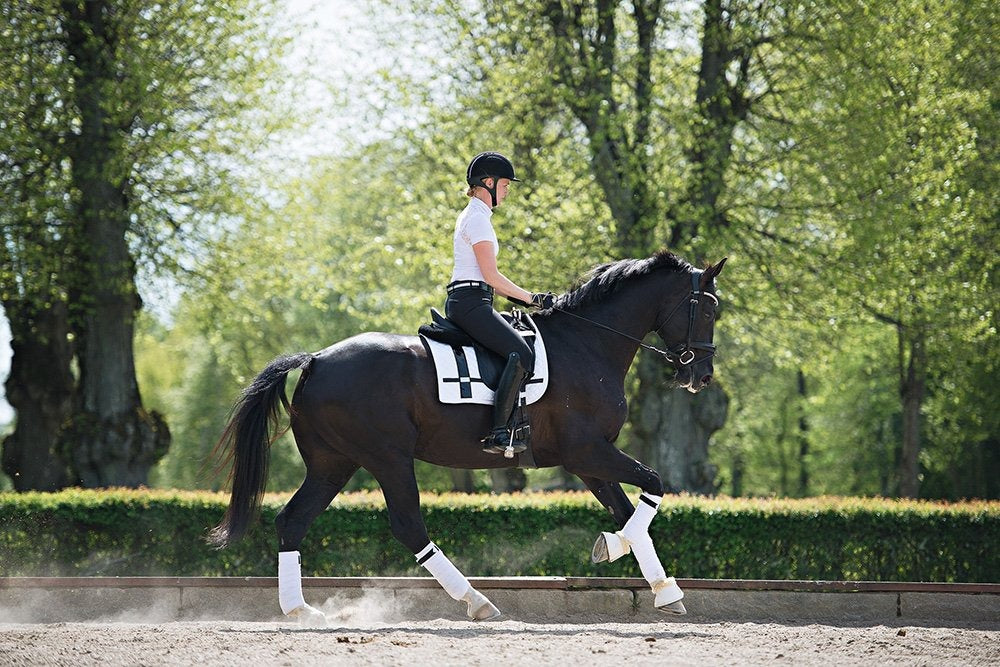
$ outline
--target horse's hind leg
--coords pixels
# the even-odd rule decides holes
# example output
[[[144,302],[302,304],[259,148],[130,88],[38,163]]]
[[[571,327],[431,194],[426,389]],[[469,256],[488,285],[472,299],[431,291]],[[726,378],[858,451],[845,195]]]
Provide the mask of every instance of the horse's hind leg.
[[[359,466],[345,458],[324,453],[322,470],[313,469],[307,470],[306,478],[291,499],[279,513],[275,520],[279,543],[278,566],[279,601],[283,614],[298,618],[305,626],[325,626],[325,615],[305,602],[302,592],[300,555],[299,548],[309,526],[326,508],[332,500],[343,488]]]
[[[382,460],[377,468],[368,468],[381,486],[386,502],[392,532],[395,538],[412,551],[418,563],[427,570],[453,599],[467,603],[467,615],[474,620],[490,620],[500,616],[499,610],[483,595],[473,588],[470,582],[429,538],[420,510],[419,493],[413,468],[413,461],[398,459]]]

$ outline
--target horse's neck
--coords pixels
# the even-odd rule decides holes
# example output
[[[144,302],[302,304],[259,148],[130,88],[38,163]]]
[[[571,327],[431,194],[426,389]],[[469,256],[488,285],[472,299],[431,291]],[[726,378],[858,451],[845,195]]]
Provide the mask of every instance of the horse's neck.
[[[624,376],[636,354],[640,342],[654,327],[663,294],[654,288],[652,276],[637,279],[622,287],[615,293],[600,302],[588,304],[572,311],[576,316],[588,319],[590,323],[565,315],[556,315],[560,335],[573,338],[573,344],[579,344],[591,349],[600,351],[599,358],[606,359],[609,365]],[[593,323],[604,325],[621,333],[614,333]]]

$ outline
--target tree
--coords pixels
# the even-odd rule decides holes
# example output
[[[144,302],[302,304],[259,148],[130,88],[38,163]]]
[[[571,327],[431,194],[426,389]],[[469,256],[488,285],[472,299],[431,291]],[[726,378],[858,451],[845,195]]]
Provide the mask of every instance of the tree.
[[[753,218],[735,209],[742,201],[731,192],[733,183],[751,182],[749,201],[766,193],[767,165],[741,169],[737,161],[769,138],[758,127],[775,105],[775,85],[784,77],[783,61],[809,33],[805,28],[817,10],[811,5],[784,6],[707,0],[694,27],[686,25],[687,13],[671,11],[660,1],[624,3],[606,0],[584,3],[543,0],[520,4],[429,2],[429,8],[449,22],[446,35],[468,34],[463,57],[457,59],[455,79],[462,85],[455,102],[462,109],[481,107],[490,124],[500,124],[516,146],[529,146],[543,136],[567,143],[589,167],[590,178],[611,219],[614,243],[608,256],[647,255],[665,245],[702,263],[723,244],[742,243],[758,234]],[[726,420],[726,395],[716,387],[694,398],[682,391],[662,392],[668,373],[652,355],[640,355],[629,434],[640,457],[662,470],[670,488],[712,492],[714,472],[707,460],[708,437]],[[580,198],[589,182],[561,178],[567,197]],[[699,50],[687,49],[695,33]]]
[[[919,495],[928,379],[952,375],[953,355],[963,340],[993,337],[982,327],[989,307],[976,298],[989,293],[989,278],[995,271],[995,252],[983,249],[990,245],[978,191],[967,175],[979,169],[976,120],[983,120],[989,97],[976,87],[967,87],[956,75],[954,64],[970,53],[964,39],[965,26],[948,4],[908,3],[887,8],[852,10],[831,32],[830,67],[825,78],[826,94],[814,108],[809,157],[822,167],[827,195],[836,202],[841,240],[833,246],[830,258],[838,273],[836,282],[853,297],[860,315],[893,329],[896,349],[887,356],[897,376],[901,421],[893,488],[905,498]],[[950,350],[946,356],[933,354],[931,350]],[[969,304],[956,313],[955,303]]]
[[[963,285],[971,277],[977,293],[962,290],[958,315],[965,324],[948,342],[950,363],[932,365],[929,385],[932,389],[926,406],[928,449],[921,453],[922,473],[921,496],[955,498],[1000,498],[1000,415],[990,397],[1000,394],[1000,345],[997,338],[998,324],[997,301],[986,296],[1000,294],[1000,273],[996,266],[995,239],[1000,237],[1000,219],[997,215],[995,198],[988,195],[1000,185],[1000,116],[997,112],[998,88],[995,27],[1000,21],[1000,8],[989,2],[958,3],[950,18],[957,27],[949,59],[951,85],[974,94],[975,103],[960,112],[976,132],[976,159],[965,162],[957,186],[971,191],[967,223],[974,226],[977,234],[967,241],[978,245],[979,261],[970,264],[963,278]]]
[[[71,413],[76,389],[71,364],[75,353],[64,276],[71,264],[68,229],[71,207],[65,197],[67,179],[62,129],[71,122],[61,92],[63,71],[59,64],[62,56],[57,34],[58,26],[51,5],[17,9],[5,5],[0,52],[0,258],[0,298],[11,326],[13,358],[5,388],[8,400],[18,415],[15,431],[4,440],[2,466],[18,490],[32,489],[53,490],[65,486],[70,479],[69,462],[63,457],[58,445],[60,429]]]
[[[17,430],[5,443],[4,464],[19,489],[77,483],[90,486],[143,484],[150,466],[165,452],[170,438],[163,418],[144,409],[135,378],[133,355],[134,317],[141,305],[135,283],[140,259],[169,269],[174,260],[171,244],[193,247],[199,240],[198,224],[223,210],[233,158],[250,152],[238,142],[252,140],[252,132],[231,122],[242,115],[248,129],[262,126],[248,115],[266,90],[264,61],[271,41],[254,16],[267,6],[255,0],[208,4],[65,0],[29,3],[6,9],[11,46],[3,50],[4,83],[19,94],[9,99],[14,141],[3,145],[5,197],[11,204],[4,216],[5,249],[4,303],[15,333],[15,367],[22,369],[27,349],[47,359],[58,382],[58,409],[31,410],[25,401],[44,394],[39,382],[12,372],[13,396],[19,407]],[[40,460],[35,451],[49,454],[44,469],[71,471],[55,480],[21,474],[24,462]],[[45,311],[48,303],[55,314],[66,313],[61,330],[44,331],[31,322],[31,312]],[[77,371],[74,383],[66,383],[74,360]],[[38,288],[31,278],[40,275],[47,277]],[[38,58],[25,66],[25,51]]]
[[[625,192],[623,209],[646,188],[652,212],[634,231],[663,240],[675,229],[693,258],[725,248],[735,269],[724,282],[717,369],[730,402],[725,427],[713,437],[710,459],[685,436],[667,445],[675,420],[695,414],[686,392],[638,406],[621,442],[662,470],[670,484],[724,488],[736,494],[897,494],[903,423],[898,366],[899,333],[875,314],[896,315],[886,304],[929,303],[920,454],[921,495],[996,495],[998,421],[991,399],[997,388],[996,312],[988,296],[998,291],[992,240],[997,235],[995,207],[984,194],[996,189],[996,118],[992,110],[991,6],[948,4],[926,16],[907,4],[897,11],[822,3],[713,3],[662,6],[653,36],[647,148],[634,142],[639,34],[632,4],[621,3],[599,33],[600,3],[559,3],[571,26],[578,10],[582,38],[566,42],[576,63],[568,74],[612,86],[606,123],[626,169],[648,169],[649,183],[634,185],[615,172],[597,172],[588,125],[573,112],[589,91],[559,85],[553,28],[541,9],[552,3],[488,4],[482,12],[465,3],[429,1],[396,18],[397,6],[373,22],[407,43],[384,73],[358,82],[380,106],[350,130],[363,141],[301,170],[303,178],[276,184],[278,209],[245,211],[204,254],[169,332],[145,337],[144,378],[174,364],[166,400],[178,444],[159,469],[158,479],[193,479],[188,466],[214,438],[212,423],[250,377],[275,353],[317,348],[359,330],[413,331],[441,301],[449,269],[451,223],[464,202],[462,176],[467,157],[485,146],[511,153],[526,178],[495,216],[513,277],[527,286],[559,290],[584,269],[622,254],[622,226],[611,209],[609,190]],[[911,67],[935,85],[917,95],[918,113],[883,89]],[[294,485],[300,466],[290,445],[278,444],[279,488]],[[917,183],[963,200],[929,210]],[[612,33],[616,51],[609,80],[597,66]],[[636,425],[656,441],[656,452],[639,451]],[[904,150],[906,129],[915,129],[924,147]],[[913,20],[931,23],[927,45]],[[425,20],[420,36],[402,29]],[[974,152],[954,151],[973,136]],[[400,70],[426,78],[399,80]],[[448,489],[447,475],[433,483]]]

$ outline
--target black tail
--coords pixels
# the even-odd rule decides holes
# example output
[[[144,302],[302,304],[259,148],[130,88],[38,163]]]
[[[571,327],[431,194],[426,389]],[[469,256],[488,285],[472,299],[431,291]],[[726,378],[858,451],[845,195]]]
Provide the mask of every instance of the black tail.
[[[225,456],[220,467],[232,460],[232,467],[229,477],[231,488],[230,502],[223,520],[209,532],[208,543],[218,548],[223,548],[240,539],[245,533],[250,523],[258,514],[262,501],[268,473],[270,444],[284,432],[277,429],[279,417],[279,402],[287,409],[289,404],[285,391],[285,378],[291,370],[305,367],[313,358],[311,354],[302,353],[277,358],[268,365],[245,390],[234,407],[232,415],[215,449],[216,456]]]

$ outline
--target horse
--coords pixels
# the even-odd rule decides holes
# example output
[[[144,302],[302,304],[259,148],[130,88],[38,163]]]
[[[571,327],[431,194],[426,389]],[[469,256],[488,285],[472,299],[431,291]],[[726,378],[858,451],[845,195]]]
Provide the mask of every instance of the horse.
[[[296,353],[276,358],[244,389],[219,440],[217,452],[231,460],[229,505],[221,522],[209,532],[208,541],[219,549],[242,537],[259,511],[267,478],[269,446],[278,428],[281,404],[286,408],[295,441],[306,467],[305,480],[275,518],[278,541],[278,596],[282,613],[308,627],[325,626],[325,615],[303,601],[299,547],[310,525],[361,467],[370,472],[382,489],[393,535],[456,601],[467,603],[466,616],[479,622],[502,615],[429,538],[422,516],[413,460],[418,459],[440,466],[467,469],[511,467],[513,460],[482,451],[480,439],[490,426],[490,406],[442,404],[437,400],[434,364],[418,336],[367,331],[314,353]],[[647,531],[665,491],[658,473],[619,450],[614,444],[627,416],[624,378],[640,346],[655,350],[674,368],[673,384],[697,393],[712,381],[716,308],[715,281],[726,260],[700,270],[665,250],[645,259],[626,259],[597,266],[574,288],[556,298],[553,307],[535,313],[533,319],[549,353],[549,387],[539,401],[525,407],[531,426],[531,449],[536,467],[560,466],[583,482],[611,515],[619,530],[600,533],[591,553],[594,564],[633,553],[655,596],[654,607],[667,613],[686,614],[676,579],[666,576]],[[285,391],[286,375],[296,368],[302,371],[289,404]],[[622,487],[623,482],[642,489],[635,508]],[[654,331],[668,348],[662,351],[642,341]]]

